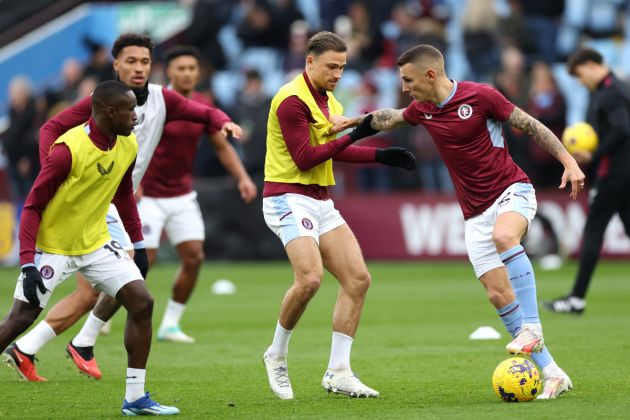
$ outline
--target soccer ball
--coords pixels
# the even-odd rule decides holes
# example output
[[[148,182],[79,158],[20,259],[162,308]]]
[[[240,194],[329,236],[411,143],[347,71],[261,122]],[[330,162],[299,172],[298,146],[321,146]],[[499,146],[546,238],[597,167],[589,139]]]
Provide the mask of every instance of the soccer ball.
[[[493,374],[492,383],[494,391],[500,399],[506,402],[524,402],[533,400],[540,391],[541,385],[539,372],[535,365],[530,361],[521,357],[512,357],[501,362],[496,368]]]
[[[565,128],[562,137],[562,141],[567,150],[571,153],[582,151],[592,152],[598,147],[598,136],[592,126],[585,122],[579,122]]]

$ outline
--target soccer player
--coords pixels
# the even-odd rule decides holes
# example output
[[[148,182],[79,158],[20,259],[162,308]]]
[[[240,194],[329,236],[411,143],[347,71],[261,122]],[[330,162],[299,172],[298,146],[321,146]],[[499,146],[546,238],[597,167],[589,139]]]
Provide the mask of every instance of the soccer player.
[[[192,188],[192,169],[199,138],[207,128],[201,124],[193,124],[182,121],[172,121],[165,125],[161,138],[141,184],[142,196],[139,207],[150,265],[155,261],[162,231],[165,230],[170,241],[177,249],[181,263],[173,285],[172,296],[168,301],[157,336],[158,340],[191,343],[196,341],[182,331],[179,324],[187,302],[195,286],[200,268],[204,260],[203,245],[205,228],[196,195]],[[199,54],[195,48],[183,46],[172,49],[166,55],[167,74],[171,88],[183,96],[200,103],[210,105],[209,101],[201,94],[194,91],[199,77]],[[210,130],[209,137],[219,160],[236,181],[242,198],[247,204],[256,197],[257,188],[251,180],[235,150],[219,131]]]
[[[475,272],[507,329],[514,338],[506,347],[510,354],[530,355],[543,370],[544,390],[538,398],[545,399],[554,398],[573,387],[567,374],[558,366],[545,346],[537,306],[535,278],[531,263],[520,243],[536,211],[537,206],[534,189],[527,176],[513,161],[507,151],[500,122],[506,122],[512,126],[529,134],[542,147],[562,163],[564,167],[560,189],[571,183],[571,198],[575,199],[583,187],[585,178],[577,163],[551,131],[538,121],[511,103],[496,90],[486,85],[472,82],[459,82],[449,79],[445,73],[443,55],[431,45],[419,45],[403,53],[398,59],[403,92],[410,94],[414,100],[406,109],[384,109],[373,112],[372,129],[387,130],[407,124],[423,124],[431,135],[451,175],[465,220],[465,238],[467,251]],[[365,121],[365,117],[359,117],[354,122]]]
[[[3,349],[16,337],[31,325],[44,308],[56,286],[76,271],[80,271],[95,288],[117,298],[128,312],[125,333],[125,345],[128,354],[127,385],[122,411],[126,415],[151,414],[168,415],[180,412],[176,407],[162,406],[152,400],[144,390],[146,367],[151,343],[153,299],[143,282],[148,266],[139,217],[134,198],[132,176],[138,145],[132,130],[137,121],[135,95],[127,86],[117,81],[106,81],[97,86],[92,97],[92,116],[87,122],[70,130],[54,142],[48,157],[27,198],[22,215],[19,232],[21,273],[16,286],[13,305],[0,327],[0,345]],[[134,262],[110,236],[106,223],[106,215],[111,201],[116,204],[124,224],[137,250]],[[17,353],[15,359],[8,358],[8,363],[21,363],[22,359]]]
[[[238,137],[242,134],[242,129],[231,121],[229,117],[219,109],[206,106],[186,99],[176,92],[148,82],[154,45],[149,37],[137,34],[121,34],[112,46],[113,65],[120,81],[132,89],[137,97],[136,111],[138,120],[134,130],[139,146],[137,159],[132,175],[134,188],[138,187],[162,134],[164,125],[170,121],[180,120],[206,125],[210,129]],[[78,288],[54,306],[48,313],[46,318],[8,349],[2,356],[33,360],[36,352],[45,344],[70,327],[94,306],[81,330],[67,346],[67,352],[81,372],[97,379],[102,376],[93,354],[93,347],[100,329],[119,307],[116,300],[102,293],[98,305],[94,308],[98,295],[85,279],[77,275]],[[48,121],[40,130],[40,159],[45,160],[51,145],[63,133],[88,119],[90,115],[92,97],[87,97]],[[107,218],[107,225],[112,235],[123,248],[131,249],[128,238],[118,219],[115,206],[111,206]],[[23,377],[31,381],[42,380],[36,373],[34,363],[26,364],[15,364]]]
[[[596,176],[589,194],[589,208],[583,234],[583,242],[577,276],[572,289],[567,296],[543,303],[548,310],[560,313],[580,314],[585,310],[587,290],[599,258],[605,232],[611,218],[618,212],[627,233],[630,237],[630,91],[627,85],[619,80],[603,62],[603,58],[597,51],[590,49],[583,49],[574,53],[569,59],[567,65],[570,74],[576,77],[592,93],[587,114],[587,122],[592,125],[598,134],[599,144],[594,154],[584,151],[573,154],[580,163],[593,165]]]
[[[347,45],[338,35],[328,32],[319,32],[309,39],[307,46],[305,71],[281,88],[273,98],[268,120],[267,147],[263,196],[263,213],[267,225],[282,241],[294,273],[294,282],[284,297],[272,343],[262,356],[272,391],[281,399],[292,399],[294,394],[289,380],[287,363],[288,345],[292,332],[310,300],[316,293],[322,280],[324,267],[338,279],[340,287],[334,311],[331,356],[321,385],[328,391],[355,397],[377,397],[380,393],[363,384],[354,374],[350,365],[351,346],[358,326],[365,298],[371,279],[356,238],[334,205],[327,186],[334,184],[332,159],[349,162],[378,162],[411,170],[417,165],[413,154],[402,148],[377,149],[368,147],[351,146],[353,142],[376,133],[369,125],[369,119],[358,125],[351,133],[335,139],[334,131],[341,131],[347,127],[348,120],[341,117],[343,108],[332,93],[341,77],[346,64]]]

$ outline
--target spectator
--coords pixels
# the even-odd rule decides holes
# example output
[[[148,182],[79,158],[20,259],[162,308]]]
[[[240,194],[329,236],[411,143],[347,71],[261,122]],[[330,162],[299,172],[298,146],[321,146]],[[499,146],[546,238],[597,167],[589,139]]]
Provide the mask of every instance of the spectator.
[[[536,55],[533,59],[540,59],[550,64],[556,62],[557,58],[557,38],[560,21],[564,11],[564,0],[521,0],[524,22],[525,36],[529,36],[532,40],[536,48]]]
[[[14,199],[19,202],[23,202],[26,197],[39,170],[38,144],[34,133],[37,126],[37,113],[32,90],[32,83],[27,77],[19,75],[10,80],[9,91],[9,127],[2,135],[3,147],[8,159],[8,165],[11,190]]]
[[[244,133],[240,140],[242,153],[242,159],[245,166],[251,176],[262,175],[263,171],[266,147],[266,133],[268,113],[272,99],[264,93],[262,79],[260,73],[256,70],[248,70],[245,75],[245,85],[238,98],[234,113],[235,120],[243,129]],[[305,58],[302,54],[302,62]]]
[[[479,82],[488,82],[491,78],[491,73],[498,67],[499,61],[499,54],[496,36],[498,25],[498,17],[493,0],[469,0],[462,22],[465,53],[471,69],[471,80]]]
[[[194,46],[198,48],[208,63],[203,63],[210,65],[213,69],[220,70],[224,69],[227,65],[227,60],[223,48],[219,42],[218,34],[224,25],[229,22],[233,10],[235,6],[233,0],[197,0],[193,7],[192,15],[193,19],[185,34],[186,43]]]
[[[541,60],[533,65],[531,72],[531,83],[527,108],[528,113],[545,125],[560,139],[566,124],[566,108],[565,101],[557,86],[549,65]],[[530,157],[532,164],[532,170],[529,174],[534,184],[544,187],[555,187],[555,180],[562,175],[562,169],[552,157],[534,142],[526,142],[530,147]]]
[[[83,40],[85,45],[90,51],[90,57],[86,66],[83,72],[83,78],[88,77],[93,77],[93,79],[97,84],[102,81],[109,80],[114,78],[113,68],[110,59],[110,54],[108,50],[104,45],[97,42],[86,36]],[[80,99],[85,96],[79,95]],[[95,84],[90,92],[95,88]]]
[[[304,53],[308,40],[308,24],[302,20],[297,20],[291,24],[288,48],[284,62],[283,68],[286,73],[296,70],[302,70],[304,63]]]

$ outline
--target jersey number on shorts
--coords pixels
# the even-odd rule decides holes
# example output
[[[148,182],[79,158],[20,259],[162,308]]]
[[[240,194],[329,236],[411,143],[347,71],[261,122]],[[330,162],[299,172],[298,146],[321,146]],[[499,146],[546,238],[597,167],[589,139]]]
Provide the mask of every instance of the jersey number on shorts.
[[[104,248],[110,251],[111,252],[119,259],[123,258],[124,257],[119,254],[118,250],[122,251],[123,255],[125,252],[123,248],[116,240],[112,240],[109,244],[104,245]]]

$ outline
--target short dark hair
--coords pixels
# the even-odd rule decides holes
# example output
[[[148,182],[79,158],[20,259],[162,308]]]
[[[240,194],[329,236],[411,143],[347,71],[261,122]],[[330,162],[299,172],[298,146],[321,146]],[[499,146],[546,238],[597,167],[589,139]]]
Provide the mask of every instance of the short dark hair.
[[[602,55],[595,50],[590,48],[582,48],[571,54],[567,61],[567,65],[568,71],[571,75],[575,76],[576,75],[575,71],[577,66],[584,64],[588,62],[593,62],[599,64],[603,64],[603,59]]]
[[[111,106],[116,99],[123,95],[126,95],[132,89],[118,80],[108,80],[102,82],[97,85],[92,95],[92,101],[93,107],[96,106],[104,107]]]
[[[112,56],[115,60],[122,50],[126,47],[131,46],[136,46],[148,48],[151,56],[154,50],[155,46],[151,38],[145,35],[133,33],[126,33],[120,35],[115,41],[111,51]]]
[[[326,31],[320,31],[311,37],[308,41],[306,48],[306,55],[311,54],[317,56],[327,51],[346,52],[347,48],[346,42],[338,35],[334,33]]]
[[[406,64],[414,62],[424,57],[427,57],[435,59],[443,60],[443,56],[441,52],[436,48],[430,45],[426,44],[420,44],[404,52],[398,57],[397,61],[397,65],[400,67]]]
[[[195,58],[199,63],[200,61],[201,55],[198,49],[192,46],[184,45],[179,45],[181,46],[176,46],[168,50],[165,55],[166,65],[168,66],[172,60],[182,56],[191,56]]]

